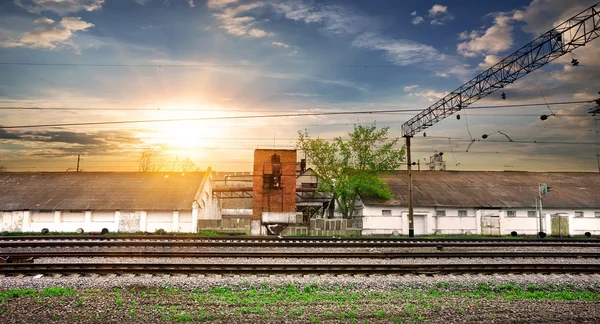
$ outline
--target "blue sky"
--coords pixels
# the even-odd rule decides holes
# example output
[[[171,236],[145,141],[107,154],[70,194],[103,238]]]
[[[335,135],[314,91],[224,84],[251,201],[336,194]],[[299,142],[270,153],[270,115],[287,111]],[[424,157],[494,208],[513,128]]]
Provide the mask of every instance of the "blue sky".
[[[596,0],[448,1],[435,1],[185,0],[17,0],[0,2],[0,63],[28,63],[29,65],[0,64],[0,107],[77,108],[73,110],[0,110],[0,124],[7,126],[50,123],[223,116],[289,112],[319,112],[398,109],[423,109],[554,25],[593,4]],[[188,156],[203,168],[209,165],[222,170],[249,170],[253,147],[267,147],[292,145],[298,130],[307,129],[312,135],[327,138],[345,135],[355,123],[377,123],[391,128],[391,136],[400,136],[400,125],[416,113],[412,113],[268,119],[263,120],[191,122],[0,130],[0,163],[13,170],[62,170],[71,166],[74,154],[82,154],[89,170],[135,169],[139,149],[160,146],[164,159]],[[459,121],[452,117],[427,130],[428,137],[415,140],[415,154],[421,161],[437,150],[447,152],[448,168],[464,170],[597,170],[595,145],[570,145],[502,143],[497,131],[508,133],[516,140],[546,142],[562,141],[595,143],[594,117],[582,117],[593,104],[553,106],[549,108],[560,115],[542,123],[536,115],[550,112],[546,106],[469,113]],[[502,101],[497,94],[480,101],[478,105],[537,103],[596,99],[600,86],[600,45],[595,42],[558,60],[506,89],[508,100]],[[493,133],[497,142],[477,142],[466,152],[470,139],[485,133]],[[568,64],[575,56],[582,64],[576,68]]]

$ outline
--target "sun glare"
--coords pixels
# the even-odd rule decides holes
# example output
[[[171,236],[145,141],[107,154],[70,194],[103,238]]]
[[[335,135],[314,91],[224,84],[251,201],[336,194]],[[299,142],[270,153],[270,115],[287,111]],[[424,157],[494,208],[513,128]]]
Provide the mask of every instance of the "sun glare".
[[[163,123],[158,123],[149,128],[150,132],[141,137],[147,144],[165,146],[181,155],[195,155],[193,151],[214,147],[220,143],[218,139],[222,133],[222,129],[218,127],[220,122],[219,120],[213,121],[192,120]],[[180,119],[191,118],[207,118],[223,116],[221,112],[209,110],[215,107],[207,107],[199,108],[195,105],[178,105],[174,106],[161,107],[162,113],[171,109],[187,109],[191,111],[178,111],[170,112],[168,116],[162,115],[158,118]],[[198,108],[198,111],[192,111]]]

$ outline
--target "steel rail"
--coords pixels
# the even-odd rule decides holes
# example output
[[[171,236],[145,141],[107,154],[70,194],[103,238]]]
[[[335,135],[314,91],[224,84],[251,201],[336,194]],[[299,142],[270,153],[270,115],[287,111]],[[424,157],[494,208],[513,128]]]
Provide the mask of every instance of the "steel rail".
[[[0,243],[0,248],[45,247],[123,247],[127,246],[144,247],[229,247],[233,248],[240,247],[272,247],[276,248],[285,247],[320,247],[337,248],[335,247],[348,248],[367,247],[376,248],[389,247],[400,248],[433,247],[441,248],[446,247],[564,247],[600,247],[600,241],[596,241],[592,243],[551,243],[542,241],[520,242],[501,242],[497,241],[489,242],[474,241],[470,242],[458,241],[408,241],[386,242],[364,241],[349,242],[335,241],[298,241],[255,241],[147,241],[138,240],[126,241],[93,241],[18,241],[4,242]]]
[[[600,258],[600,252],[355,252],[327,252],[323,253],[313,252],[211,252],[165,252],[143,251],[128,252],[120,251],[51,251],[49,252],[0,252],[0,260],[36,258],[54,258],[58,257],[79,258],[83,257],[94,258],[106,258],[110,257],[127,258],[229,258],[341,258],[397,259],[402,258]]]
[[[347,243],[350,242],[417,242],[525,242],[570,243],[600,243],[598,239],[549,238],[545,239],[513,238],[419,238],[371,238],[367,237],[355,238],[329,237],[291,237],[263,236],[259,237],[247,236],[216,236],[204,237],[196,235],[91,235],[87,236],[81,235],[53,235],[51,236],[0,236],[0,242],[11,241],[63,241],[67,240],[78,241],[88,241],[92,240],[103,241],[121,241],[144,240],[165,241],[163,240],[176,241],[241,241],[264,242],[339,242]]]
[[[6,275],[15,274],[91,274],[112,274],[116,273],[139,274],[276,274],[412,274],[483,273],[600,273],[600,265],[574,264],[428,264],[406,265],[373,265],[355,264],[333,265],[308,264],[300,265],[264,264],[148,264],[100,264],[96,263],[74,264],[0,264],[0,274]]]

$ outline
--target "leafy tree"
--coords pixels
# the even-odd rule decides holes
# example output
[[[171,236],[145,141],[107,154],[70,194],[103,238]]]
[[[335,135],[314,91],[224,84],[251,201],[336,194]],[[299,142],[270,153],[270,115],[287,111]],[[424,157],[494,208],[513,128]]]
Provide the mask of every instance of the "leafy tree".
[[[318,138],[312,139],[306,131],[300,132],[296,147],[306,155],[308,162],[313,168],[319,177],[318,191],[332,193],[340,212],[344,218],[351,218],[354,213],[354,206],[360,196],[369,196],[384,199],[391,199],[391,191],[377,175],[386,172],[390,172],[398,168],[404,160],[405,152],[405,147],[396,148],[400,138],[388,139],[389,126],[378,129],[375,124],[367,126],[355,125],[353,132],[349,134],[350,140],[345,140],[340,137],[335,138],[332,142]]]

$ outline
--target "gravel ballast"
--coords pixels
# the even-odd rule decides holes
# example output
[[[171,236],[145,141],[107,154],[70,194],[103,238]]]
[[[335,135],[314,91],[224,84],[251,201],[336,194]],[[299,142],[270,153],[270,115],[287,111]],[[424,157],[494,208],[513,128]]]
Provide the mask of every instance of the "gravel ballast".
[[[32,288],[39,291],[27,296],[0,299],[0,323],[162,323],[185,322],[238,323],[485,323],[596,323],[600,320],[600,277],[596,275],[491,275],[427,276],[325,276],[218,277],[208,276],[203,278],[182,276],[168,277],[128,277],[124,276],[39,278],[0,278],[0,294],[10,288]],[[568,287],[567,299],[570,295],[574,300],[554,300],[546,298],[551,292],[543,292],[539,295],[516,295],[512,298],[500,290],[496,295],[484,293],[488,284],[492,286],[511,285],[521,287],[519,291],[533,291],[545,285]],[[75,290],[64,289],[56,294],[57,287],[68,287]],[[261,291],[270,292],[261,297]]]

